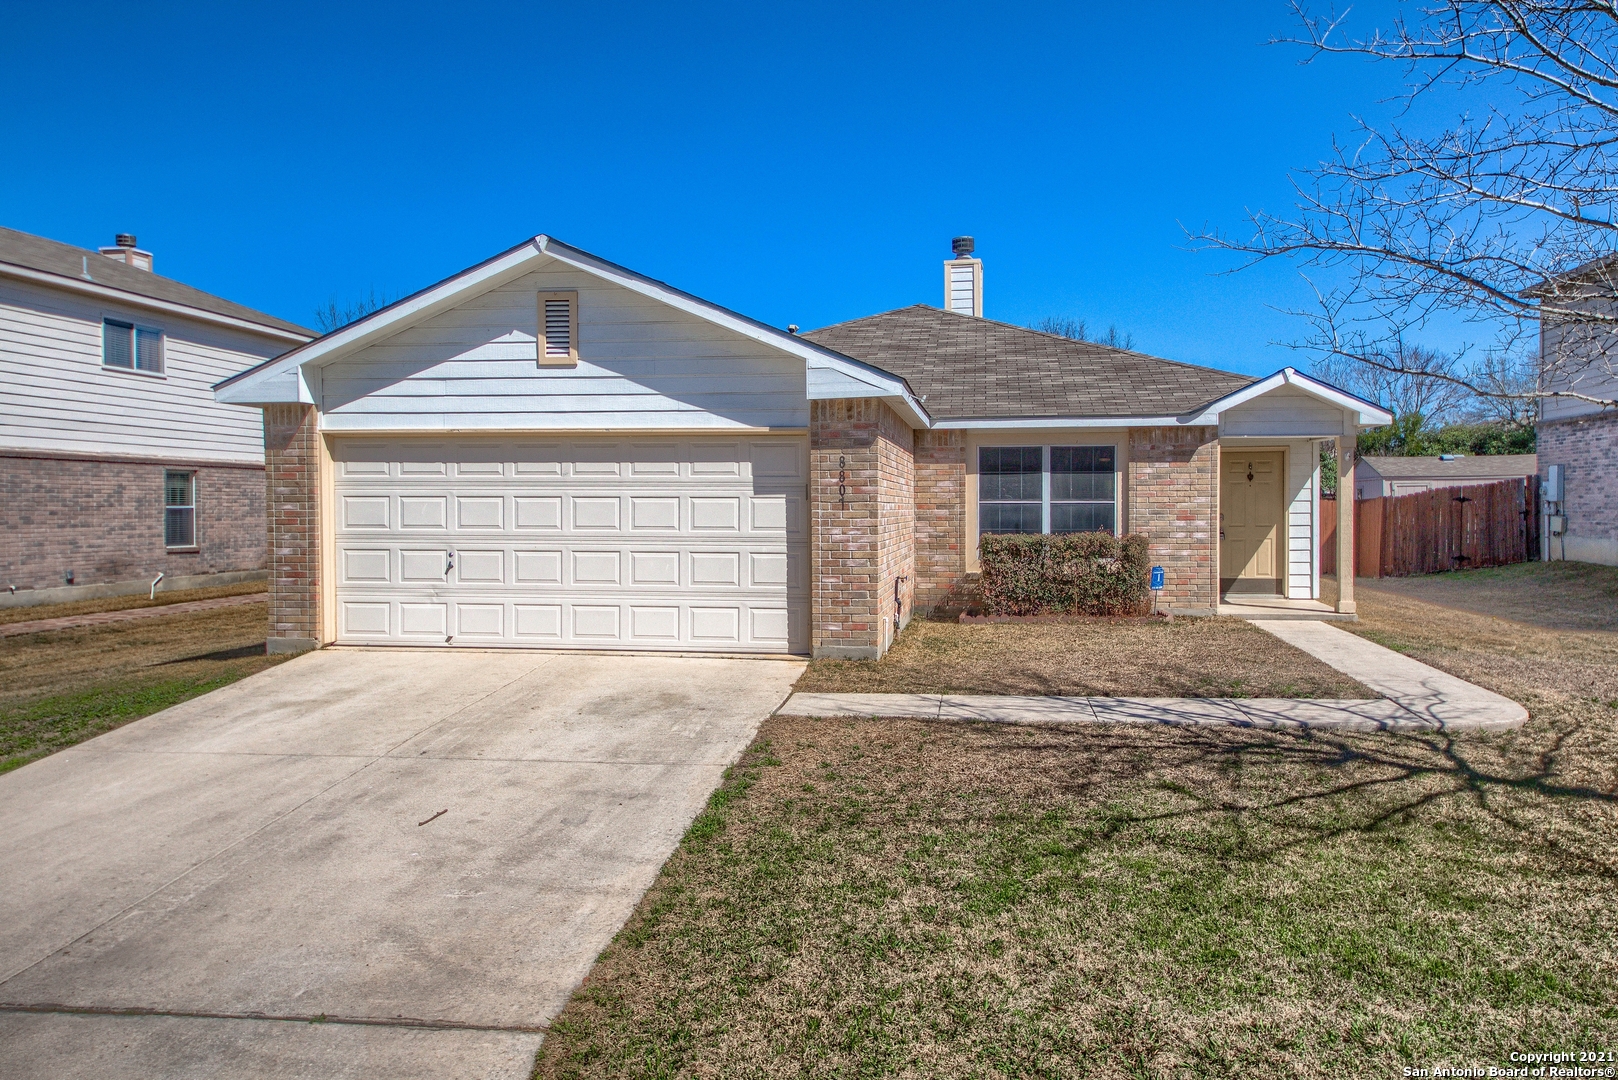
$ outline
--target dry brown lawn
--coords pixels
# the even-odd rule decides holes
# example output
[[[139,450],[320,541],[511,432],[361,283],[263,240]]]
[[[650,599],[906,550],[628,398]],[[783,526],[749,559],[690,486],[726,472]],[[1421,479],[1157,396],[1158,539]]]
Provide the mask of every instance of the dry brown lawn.
[[[161,592],[153,599],[146,593],[125,596],[75,601],[58,604],[0,608],[0,624],[35,621],[90,613],[170,605],[177,603],[253,593],[267,592],[267,583],[260,581],[205,588]]]
[[[266,608],[260,603],[209,611],[156,616],[119,624],[0,638],[0,772],[239,679],[285,659],[265,656]]]
[[[1047,623],[977,623],[913,620],[888,653],[878,661],[814,660],[794,688],[799,692],[951,693],[1150,697],[1247,697],[1368,698],[1377,696],[1355,681],[1240,619],[1099,618]]]
[[[1546,614],[1580,591],[1618,586],[1618,570],[1567,582],[1541,567],[1520,567],[1458,581],[1361,583],[1362,633],[1524,701],[1532,716],[1520,731],[1451,737],[1100,727],[1065,729],[912,721],[772,719],[697,820],[643,902],[552,1028],[536,1066],[537,1077],[930,1076],[1260,1077],[1399,1076],[1406,1067],[1505,1065],[1511,1051],[1618,1051],[1618,683],[1618,632],[1590,628],[1583,610],[1560,623]],[[1440,589],[1446,607],[1415,594]]]

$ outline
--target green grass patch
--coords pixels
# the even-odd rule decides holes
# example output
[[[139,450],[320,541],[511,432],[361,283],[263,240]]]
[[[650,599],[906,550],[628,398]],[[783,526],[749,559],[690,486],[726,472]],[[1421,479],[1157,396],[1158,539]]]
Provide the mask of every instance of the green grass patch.
[[[166,678],[134,685],[116,684],[70,694],[49,697],[18,706],[0,706],[0,772],[9,771],[35,759],[236,681],[244,673],[231,672],[204,677]]]

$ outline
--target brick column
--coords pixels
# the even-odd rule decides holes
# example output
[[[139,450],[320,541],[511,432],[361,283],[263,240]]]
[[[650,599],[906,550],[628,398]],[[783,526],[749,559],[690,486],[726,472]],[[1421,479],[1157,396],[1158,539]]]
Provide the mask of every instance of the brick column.
[[[1162,604],[1172,614],[1210,615],[1217,611],[1219,582],[1218,519],[1219,450],[1216,427],[1166,428],[1131,428],[1128,473],[1128,531],[1148,536],[1151,561],[1166,570]]]
[[[845,659],[875,659],[885,652],[897,630],[909,618],[915,591],[915,468],[912,430],[880,399],[842,399],[811,402],[812,654]]]
[[[914,437],[915,489],[916,605],[926,611],[942,600],[965,577],[966,432],[956,430],[917,430]]]
[[[269,621],[267,650],[272,653],[297,652],[318,647],[320,636],[320,585],[319,454],[316,411],[312,405],[274,404],[264,407],[265,456],[269,578]]]

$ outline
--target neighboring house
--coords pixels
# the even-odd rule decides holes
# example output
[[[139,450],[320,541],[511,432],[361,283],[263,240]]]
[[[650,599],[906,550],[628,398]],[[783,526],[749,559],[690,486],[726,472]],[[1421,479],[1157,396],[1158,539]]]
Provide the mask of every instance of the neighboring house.
[[[210,387],[222,377],[309,340],[310,331],[153,273],[151,256],[126,235],[99,253],[0,227],[0,513],[0,587],[7,601],[65,599],[98,585],[128,591],[162,573],[172,580],[266,567],[262,418],[257,412],[216,402]]]
[[[1404,495],[1438,488],[1492,483],[1504,480],[1520,479],[1537,474],[1537,455],[1449,455],[1418,457],[1370,456],[1361,458],[1355,468],[1355,494],[1358,499]]]
[[[1535,439],[1548,527],[1542,531],[1543,556],[1618,566],[1618,409],[1569,396],[1541,399]],[[1549,307],[1597,313],[1593,321],[1546,315],[1541,324],[1542,389],[1606,400],[1618,399],[1618,340],[1609,321],[1618,315],[1618,255],[1595,261],[1530,291],[1541,299],[1542,311]],[[1557,492],[1550,470],[1560,465],[1562,490]]]
[[[271,648],[281,652],[327,643],[695,650],[878,657],[906,620],[974,571],[980,532],[1100,530],[1144,532],[1167,577],[1162,603],[1175,611],[1214,613],[1224,589],[1318,598],[1319,445],[1389,421],[1386,411],[1289,369],[1260,380],[1043,334],[981,318],[982,263],[963,257],[946,263],[946,303],[953,311],[916,306],[802,335],[764,325],[542,235],[301,348],[219,384],[220,401],[265,408],[271,512]]]

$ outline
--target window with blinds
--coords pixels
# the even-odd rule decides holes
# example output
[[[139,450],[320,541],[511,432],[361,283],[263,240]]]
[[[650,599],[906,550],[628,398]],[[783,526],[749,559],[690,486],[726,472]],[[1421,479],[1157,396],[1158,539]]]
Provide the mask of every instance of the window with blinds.
[[[538,362],[542,366],[570,366],[577,363],[578,355],[577,345],[578,327],[577,292],[548,292],[539,294]]]
[[[165,470],[164,493],[164,538],[166,548],[191,548],[196,546],[195,495],[195,472]]]
[[[105,367],[143,372],[149,374],[163,374],[164,368],[163,332],[159,330],[107,318],[103,324],[103,363]]]

